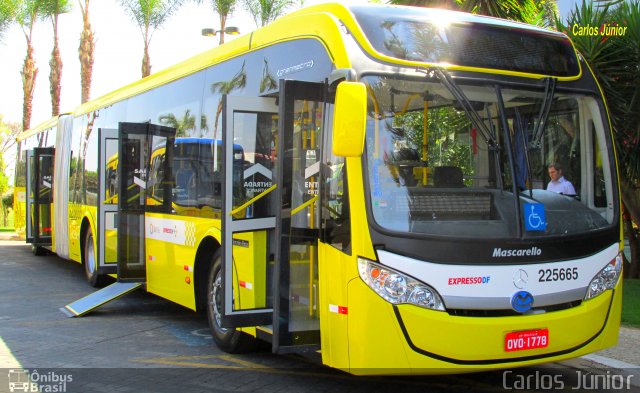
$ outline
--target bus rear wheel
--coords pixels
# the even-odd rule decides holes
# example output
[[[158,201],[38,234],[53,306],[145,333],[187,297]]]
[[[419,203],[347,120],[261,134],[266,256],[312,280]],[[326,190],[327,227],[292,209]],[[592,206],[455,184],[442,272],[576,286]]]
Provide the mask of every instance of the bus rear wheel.
[[[258,340],[247,334],[239,331],[234,328],[222,328],[221,323],[223,306],[222,301],[222,292],[224,289],[221,266],[222,266],[221,250],[219,248],[214,254],[208,280],[207,291],[207,315],[211,333],[216,344],[222,351],[229,353],[240,353],[254,351],[258,348]]]
[[[93,236],[91,229],[88,229],[85,235],[83,243],[83,262],[86,280],[93,287],[100,287],[104,285],[105,281],[105,276],[98,274],[98,261],[96,255]]]

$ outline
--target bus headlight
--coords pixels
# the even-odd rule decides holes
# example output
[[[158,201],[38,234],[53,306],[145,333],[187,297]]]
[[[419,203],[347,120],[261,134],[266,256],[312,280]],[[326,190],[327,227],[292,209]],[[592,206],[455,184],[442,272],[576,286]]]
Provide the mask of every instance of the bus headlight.
[[[363,281],[379,295],[392,304],[411,304],[430,309],[444,311],[445,309],[442,301],[438,293],[431,287],[413,278],[369,260],[359,257],[358,262],[359,274]]]
[[[618,281],[622,270],[623,260],[622,254],[620,252],[616,257],[601,270],[592,280],[589,285],[587,293],[584,299],[587,300],[598,296],[606,290],[614,288]]]

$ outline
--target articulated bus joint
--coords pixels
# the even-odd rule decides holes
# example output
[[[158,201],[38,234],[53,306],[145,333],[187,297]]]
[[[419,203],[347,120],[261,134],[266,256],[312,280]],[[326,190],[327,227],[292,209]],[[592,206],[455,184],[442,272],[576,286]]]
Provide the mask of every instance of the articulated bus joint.
[[[607,325],[615,297],[615,289],[614,289],[607,309],[607,313],[600,329],[591,337],[582,343],[567,349],[550,353],[513,358],[506,358],[479,360],[468,360],[452,358],[434,353],[420,348],[411,340],[409,333],[404,323],[397,305],[392,305],[396,318],[407,343],[412,350],[422,355],[438,360],[458,365],[470,366],[473,365],[496,365],[502,363],[510,363],[523,362],[540,359],[551,358],[568,354],[578,350],[588,345],[600,336]]]

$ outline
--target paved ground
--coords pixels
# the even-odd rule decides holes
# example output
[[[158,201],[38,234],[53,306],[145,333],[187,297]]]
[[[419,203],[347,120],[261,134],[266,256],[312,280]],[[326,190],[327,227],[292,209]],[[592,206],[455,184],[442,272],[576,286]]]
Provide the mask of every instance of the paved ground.
[[[9,381],[20,380],[16,370],[28,369],[32,384],[37,382],[39,391],[98,392],[318,392],[350,391],[361,392],[444,392],[464,390],[494,392],[506,389],[526,391],[543,390],[547,387],[558,388],[557,382],[562,382],[566,391],[578,386],[586,390],[599,390],[586,386],[600,362],[614,368],[600,369],[599,375],[618,377],[612,381],[631,381],[630,391],[640,391],[640,357],[640,330],[622,328],[619,346],[586,358],[534,368],[457,376],[382,378],[358,378],[314,364],[298,356],[273,355],[267,352],[241,355],[230,355],[220,352],[211,340],[205,318],[155,296],[139,291],[117,300],[82,318],[68,319],[58,308],[92,291],[85,282],[80,265],[62,260],[55,256],[33,257],[28,246],[21,242],[0,240],[0,392],[9,391]],[[600,387],[614,387],[601,378]],[[526,379],[528,383],[517,385]]]

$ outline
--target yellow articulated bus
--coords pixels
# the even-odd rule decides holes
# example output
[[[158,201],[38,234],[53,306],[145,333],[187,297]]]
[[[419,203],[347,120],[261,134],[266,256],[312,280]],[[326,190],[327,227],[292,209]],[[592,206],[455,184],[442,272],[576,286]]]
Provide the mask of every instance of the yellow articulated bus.
[[[621,310],[621,224],[616,162],[605,101],[591,72],[566,35],[518,23],[448,11],[392,6],[322,4],[291,13],[270,25],[86,104],[58,119],[54,158],[52,251],[83,264],[90,284],[98,285],[106,275],[117,275],[117,282],[64,308],[75,317],[119,294],[138,287],[193,310],[206,310],[216,344],[228,353],[249,349],[259,340],[271,342],[274,352],[309,351],[320,353],[323,364],[355,374],[406,374],[451,373],[525,366],[577,357],[616,344]],[[29,171],[31,176],[46,176],[48,172]]]

